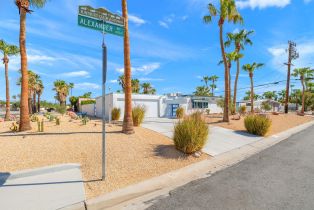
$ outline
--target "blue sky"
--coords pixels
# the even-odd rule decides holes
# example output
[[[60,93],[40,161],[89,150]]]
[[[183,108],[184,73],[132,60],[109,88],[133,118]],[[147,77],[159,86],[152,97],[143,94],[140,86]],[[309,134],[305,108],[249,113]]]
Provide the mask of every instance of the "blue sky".
[[[210,26],[203,23],[202,18],[207,12],[206,7],[210,0],[128,0],[130,20],[131,61],[133,69],[133,77],[137,78],[144,82],[151,82],[159,94],[174,92],[192,93],[196,86],[202,85],[200,77],[206,75],[216,75],[220,77],[216,92],[221,95],[223,90],[223,66],[216,65],[221,59],[217,19]],[[106,0],[50,0],[43,9],[33,8],[34,13],[27,16],[27,42],[29,69],[35,71],[42,77],[45,87],[43,98],[52,101],[55,93],[52,91],[54,79],[63,79],[68,82],[74,82],[76,86],[73,91],[73,95],[79,95],[85,92],[93,91],[93,96],[99,96],[101,92],[101,47],[102,37],[101,33],[77,26],[77,11],[79,5],[90,5],[95,8],[104,7],[118,14],[121,10],[121,1]],[[288,39],[297,42],[301,58],[294,62],[296,67],[307,66],[314,67],[314,22],[311,15],[314,10],[314,1],[308,0],[243,0],[237,2],[240,12],[244,18],[244,25],[225,24],[225,32],[232,32],[243,28],[256,31],[252,38],[254,45],[246,48],[241,64],[257,62],[265,63],[265,67],[257,71],[255,75],[255,85],[286,79],[286,68],[283,64],[287,59],[286,49]],[[18,45],[19,18],[17,9],[12,0],[0,0],[0,38],[12,44]],[[107,35],[105,39],[108,47],[108,89],[115,91],[120,88],[116,81],[123,68],[123,39],[117,36]],[[10,71],[11,95],[17,95],[21,90],[15,84],[19,76],[20,62],[18,57],[11,57],[9,65]],[[0,99],[5,99],[4,66],[0,64]],[[246,72],[240,72],[239,88],[245,88],[249,86],[249,79]],[[284,84],[255,89],[258,94],[268,90],[279,90],[284,89]],[[243,97],[244,92],[248,89],[239,90],[239,99]],[[235,74],[234,67],[231,75]]]

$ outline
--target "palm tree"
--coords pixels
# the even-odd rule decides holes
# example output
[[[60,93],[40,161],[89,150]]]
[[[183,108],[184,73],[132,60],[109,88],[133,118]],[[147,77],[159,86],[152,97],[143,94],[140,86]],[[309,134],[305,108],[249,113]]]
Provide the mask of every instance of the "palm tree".
[[[7,121],[11,120],[10,119],[10,93],[9,78],[8,73],[9,75],[8,68],[9,60],[9,56],[17,55],[19,52],[19,48],[16,46],[7,44],[4,40],[0,40],[0,52],[4,53],[3,54],[3,63],[5,66],[5,72],[6,90],[6,112],[4,120]]]
[[[194,95],[199,96],[210,96],[210,91],[208,87],[204,86],[200,86],[196,87],[196,92],[195,90]]]
[[[227,41],[225,42],[225,46],[228,47],[232,44],[230,43],[234,43],[235,51],[236,52],[239,54],[241,50],[244,50],[244,46],[248,44],[251,45],[253,44],[249,37],[250,34],[254,33],[254,31],[250,31],[242,30],[241,31],[234,33],[228,33],[227,36]],[[240,70],[240,59],[242,58],[237,58],[239,59],[236,59],[237,66],[236,79],[235,77],[234,88],[233,103],[234,109],[234,111],[236,107],[237,91],[237,87],[239,78]]]
[[[286,103],[285,102],[286,90],[285,89],[283,90],[277,92],[279,93],[277,93],[279,97],[279,102],[282,104]]]
[[[21,60],[21,71],[22,77],[21,86],[21,90],[20,113],[20,119],[19,130],[22,131],[31,130],[31,126],[29,117],[28,96],[28,70],[27,63],[26,40],[26,14],[32,12],[29,9],[30,6],[40,8],[44,6],[46,2],[46,0],[15,0],[15,2],[18,8],[20,16],[20,31],[19,40]]]
[[[42,95],[44,88],[44,84],[43,86],[42,80],[38,80],[36,86],[37,102],[37,109],[39,113],[40,111],[41,95]]]
[[[215,7],[211,2],[208,6],[209,13],[210,14],[203,17],[205,23],[211,23],[213,17],[218,16],[219,16],[219,22],[218,20],[219,30],[220,44],[223,61],[224,65],[225,73],[224,78],[225,76],[225,99],[224,114],[223,121],[225,122],[229,122],[229,96],[228,92],[229,88],[229,76],[228,65],[224,46],[223,35],[223,27],[226,19],[229,22],[238,23],[242,23],[243,21],[242,17],[241,16],[237,10],[236,5],[234,0],[220,0],[220,6],[219,10],[215,8]]]
[[[74,83],[69,83],[70,93],[71,95],[69,96],[72,96],[72,90],[74,87]]]
[[[277,98],[276,93],[275,91],[266,91],[268,92],[264,92],[263,95],[263,96],[265,99],[274,100]]]
[[[203,76],[203,77],[201,81],[205,83],[205,86],[209,88],[208,82],[210,81],[210,77],[208,76]]]
[[[142,89],[143,87],[143,94],[150,94],[150,92],[152,88],[151,84],[149,83],[144,83],[142,84],[141,85]]]
[[[150,93],[148,94],[155,95],[157,91],[156,90],[155,88],[151,88]]]
[[[133,134],[134,132],[133,124],[132,111],[132,96],[131,75],[131,71],[130,50],[130,43],[129,36],[128,21],[128,17],[127,0],[122,0],[122,14],[125,22],[124,43],[124,65],[125,85],[125,105],[124,114],[123,127],[122,132],[126,134]]]
[[[294,69],[294,73],[293,71],[292,76],[297,77],[299,77],[300,80],[302,85],[302,107],[301,114],[304,114],[305,110],[305,93],[306,89],[305,84],[309,79],[309,78],[313,77],[314,71],[314,69],[312,69],[308,67],[304,68],[300,68]]]
[[[70,89],[68,84],[65,81],[61,80],[57,80],[54,82],[54,86],[53,90],[56,91],[56,96],[55,98],[59,101],[61,106],[66,106],[66,99],[69,93],[69,89]]]
[[[251,93],[250,91],[251,95],[251,113],[254,113],[254,85],[253,81],[254,71],[259,68],[260,68],[265,65],[260,63],[255,63],[255,62],[251,65],[252,64],[247,64],[243,66],[243,70],[248,72],[249,74],[250,79],[251,83]]]
[[[214,91],[217,87],[215,83],[218,81],[219,77],[215,75],[213,75],[209,77],[209,79],[211,82],[210,89],[211,87],[212,92],[212,96],[214,96]]]
[[[246,101],[250,100],[251,96],[251,91],[246,91],[246,93],[244,94],[246,94],[243,99],[244,100]],[[254,94],[253,98],[254,96],[254,100],[257,100],[261,98],[261,96],[254,93]]]
[[[34,112],[34,105],[33,97],[34,97],[36,81],[39,76],[37,74],[30,70],[28,70],[28,91],[27,95],[28,95],[27,105],[28,109],[28,113],[31,114]],[[22,76],[18,79],[17,85],[21,86],[22,84]],[[20,72],[21,74],[21,71]]]
[[[133,79],[131,80],[132,88],[132,93],[134,93],[138,94],[140,91],[140,81],[137,79]]]

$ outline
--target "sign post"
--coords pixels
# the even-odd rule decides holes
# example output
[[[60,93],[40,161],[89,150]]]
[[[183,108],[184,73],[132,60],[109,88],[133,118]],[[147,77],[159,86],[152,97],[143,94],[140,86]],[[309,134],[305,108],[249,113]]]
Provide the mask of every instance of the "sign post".
[[[106,117],[105,119],[106,114],[105,110],[106,108],[105,104],[106,100],[105,99],[106,89],[107,67],[107,47],[105,43],[105,33],[111,34],[119,36],[124,36],[124,18],[116,14],[114,14],[103,8],[95,9],[89,6],[79,6],[78,25],[84,27],[102,32],[103,37],[102,50],[102,57],[103,61],[102,70],[102,170],[101,168],[102,174],[102,180],[104,180],[106,175],[106,126]]]

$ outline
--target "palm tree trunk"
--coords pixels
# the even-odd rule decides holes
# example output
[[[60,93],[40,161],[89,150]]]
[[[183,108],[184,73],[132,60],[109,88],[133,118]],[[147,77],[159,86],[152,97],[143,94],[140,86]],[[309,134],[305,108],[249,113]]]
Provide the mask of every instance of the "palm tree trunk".
[[[228,93],[229,97],[228,95],[229,100],[229,104],[230,104],[229,107],[231,104],[230,105],[231,99],[232,101],[231,92],[231,65],[229,65],[229,72],[228,70],[229,74],[229,88]],[[231,107],[230,106],[231,111],[232,115],[233,114],[233,110],[231,108]]]
[[[254,86],[253,81],[253,77],[254,76],[250,75],[251,89],[251,113],[254,113],[254,87],[253,89]]]
[[[20,12],[20,36],[19,41],[20,45],[21,63],[21,72],[22,76],[21,83],[21,91],[20,112],[20,119],[19,130],[22,131],[31,130],[31,126],[29,117],[28,96],[28,72],[27,63],[26,42],[26,13],[25,9],[22,8]]]
[[[125,85],[125,105],[124,116],[123,127],[122,132],[126,134],[133,134],[134,132],[132,114],[132,93],[131,76],[131,72],[130,51],[130,43],[129,39],[128,22],[128,21],[127,0],[122,0],[122,5],[123,15],[125,22],[124,44],[124,65]]]
[[[225,94],[224,107],[223,122],[229,122],[229,73],[226,56],[225,57],[225,52],[223,38],[223,21],[222,18],[219,22],[220,34],[220,43],[221,51],[223,59],[225,71]]]
[[[37,106],[37,109],[39,113],[40,111],[40,94],[36,95],[38,96],[37,104],[38,102]]]
[[[33,113],[37,113],[36,100],[36,94],[37,96],[36,91],[34,91],[33,94],[33,105],[32,103],[33,107]]]
[[[10,98],[9,85],[8,68],[8,64],[9,60],[6,54],[4,56],[5,69],[5,73],[6,89],[6,112],[4,120],[7,121],[11,120],[10,119]]]
[[[238,58],[237,63],[237,69],[236,76],[234,84],[234,94],[233,103],[234,109],[236,112],[236,108],[237,92],[237,87],[238,81],[240,70],[240,61]]]
[[[302,84],[302,108],[301,113],[304,114],[305,110],[305,87],[304,80],[301,80]]]

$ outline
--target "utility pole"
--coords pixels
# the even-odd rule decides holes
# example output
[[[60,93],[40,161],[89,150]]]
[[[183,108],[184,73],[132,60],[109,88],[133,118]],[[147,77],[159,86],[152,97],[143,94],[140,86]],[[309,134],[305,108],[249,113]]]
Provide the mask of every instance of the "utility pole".
[[[288,66],[287,79],[286,89],[285,106],[285,112],[287,115],[288,111],[289,95],[290,86],[290,82],[291,70],[292,60],[299,58],[299,54],[296,49],[296,43],[291,41],[288,41],[289,46],[288,51],[288,63],[286,63],[284,64]]]

